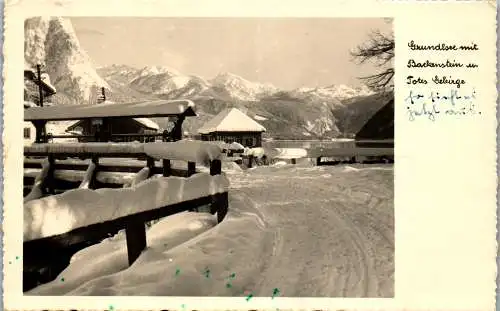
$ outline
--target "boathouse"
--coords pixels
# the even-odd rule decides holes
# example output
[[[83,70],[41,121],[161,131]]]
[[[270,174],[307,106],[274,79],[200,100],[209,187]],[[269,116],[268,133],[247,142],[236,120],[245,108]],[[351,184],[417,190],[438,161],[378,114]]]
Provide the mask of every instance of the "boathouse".
[[[267,130],[260,124],[238,109],[236,108],[226,108],[213,118],[197,130],[203,141],[223,141],[227,143],[237,142],[245,147],[253,148],[254,147],[262,147],[262,133]]]

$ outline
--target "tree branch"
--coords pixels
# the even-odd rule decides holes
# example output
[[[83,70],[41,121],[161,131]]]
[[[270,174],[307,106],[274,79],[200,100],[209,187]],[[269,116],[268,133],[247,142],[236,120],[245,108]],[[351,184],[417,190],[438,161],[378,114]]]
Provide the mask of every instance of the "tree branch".
[[[394,37],[382,34],[380,31],[376,30],[371,33],[368,40],[365,44],[359,45],[355,50],[351,52],[351,56],[360,64],[363,64],[371,60],[375,61],[376,67],[385,67],[392,61],[395,55],[394,51],[395,45]],[[369,76],[360,78],[360,79],[364,80],[367,86],[373,89],[383,89],[387,87],[394,77],[394,69],[391,65],[391,68],[385,69],[383,72]]]

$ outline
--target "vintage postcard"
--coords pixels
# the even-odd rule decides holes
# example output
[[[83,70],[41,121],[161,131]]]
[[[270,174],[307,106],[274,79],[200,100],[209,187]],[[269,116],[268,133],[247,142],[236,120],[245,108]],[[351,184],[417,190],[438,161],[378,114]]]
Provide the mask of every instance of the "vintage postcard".
[[[6,310],[470,310],[493,310],[495,306],[496,254],[496,126],[496,3],[492,1],[180,1],[92,0],[56,1],[10,0],[5,7],[3,140],[4,150],[4,304]]]

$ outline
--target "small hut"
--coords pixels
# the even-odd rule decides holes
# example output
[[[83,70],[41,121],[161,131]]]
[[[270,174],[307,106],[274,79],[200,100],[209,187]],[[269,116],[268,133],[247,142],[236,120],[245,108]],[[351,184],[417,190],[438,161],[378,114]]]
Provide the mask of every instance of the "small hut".
[[[223,141],[230,144],[231,143],[236,142],[246,147],[252,148],[255,147],[261,147],[262,143],[262,133],[266,131],[264,127],[248,116],[237,108],[227,108],[222,111],[212,119],[198,129],[202,141]]]

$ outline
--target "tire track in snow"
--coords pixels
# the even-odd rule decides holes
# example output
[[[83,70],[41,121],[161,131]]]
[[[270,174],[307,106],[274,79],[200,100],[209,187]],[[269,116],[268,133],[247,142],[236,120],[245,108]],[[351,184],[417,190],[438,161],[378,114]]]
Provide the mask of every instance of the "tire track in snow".
[[[334,170],[322,170],[320,176],[308,176],[309,171],[301,176],[289,176],[290,172],[284,172],[284,176],[277,172],[273,172],[276,176],[263,172],[253,172],[244,176],[237,182],[235,191],[243,191],[264,215],[274,236],[273,247],[266,264],[258,279],[256,294],[266,296],[273,286],[282,282],[287,282],[282,291],[284,296],[335,297],[375,297],[379,295],[389,297],[393,295],[393,284],[389,283],[391,275],[385,275],[375,264],[379,244],[386,248],[388,243],[393,249],[393,243],[382,226],[394,210],[389,196],[383,192],[393,192],[379,176],[372,177],[378,172],[349,172],[349,176]],[[381,207],[386,209],[379,220],[371,210],[379,211]],[[387,288],[378,288],[381,279],[389,279]],[[383,253],[378,261],[385,260],[387,254]],[[385,266],[393,265],[392,261]],[[322,174],[327,172],[335,175]]]
[[[372,261],[373,253],[369,251],[369,243],[363,234],[353,222],[342,210],[342,208],[337,208],[333,210],[332,215],[337,218],[339,223],[342,223],[351,236],[351,244],[356,251],[359,259],[357,262],[358,270],[363,277],[358,280],[357,284],[362,284],[362,288],[361,297],[372,297],[377,290],[377,285],[372,281],[376,274],[374,270]]]

